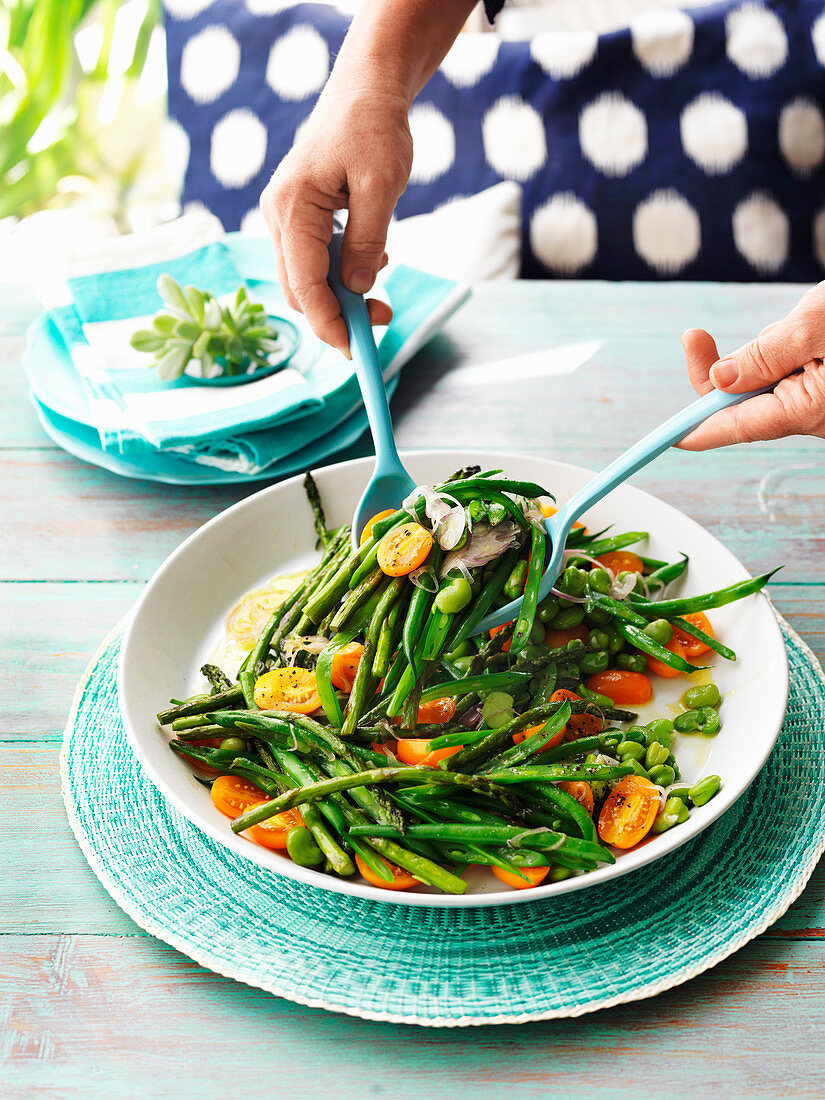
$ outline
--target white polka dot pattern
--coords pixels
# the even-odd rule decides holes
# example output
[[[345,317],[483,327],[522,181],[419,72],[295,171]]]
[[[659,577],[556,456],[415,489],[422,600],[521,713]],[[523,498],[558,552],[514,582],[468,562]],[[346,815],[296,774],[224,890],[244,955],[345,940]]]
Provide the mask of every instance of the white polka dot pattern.
[[[786,260],[789,246],[789,225],[788,218],[773,199],[767,194],[756,192],[737,205],[733,214],[733,231],[735,244],[740,253],[759,271],[766,273],[776,272]]]
[[[482,119],[482,137],[485,157],[488,163],[500,176],[521,182],[531,179],[547,159],[547,146],[543,120],[535,108],[516,95],[499,98]]]
[[[215,178],[226,188],[236,189],[246,186],[261,170],[265,160],[267,145],[267,132],[259,118],[248,108],[238,108],[227,113],[216,125],[212,133],[210,151],[210,167]]]
[[[815,216],[813,227],[813,243],[815,255],[820,265],[825,269],[825,207]]]
[[[598,239],[597,222],[593,212],[570,191],[556,195],[534,212],[530,222],[530,243],[533,251],[543,264],[552,271],[564,275],[575,275],[592,262],[597,254]]]
[[[301,101],[320,91],[326,81],[330,66],[329,50],[323,37],[309,25],[298,25],[282,37],[276,40],[271,47],[266,69],[266,82],[281,99],[288,101]]]
[[[569,79],[581,72],[592,60],[599,42],[595,32],[583,31],[561,32],[557,30],[538,34],[531,39],[529,46],[531,56],[542,69],[555,80]]]
[[[647,152],[647,125],[645,117],[638,107],[619,92],[606,92],[583,109],[579,122],[579,138],[582,151],[586,158],[606,176],[617,177],[625,176],[643,161]]]
[[[668,189],[654,192],[638,206],[633,217],[633,242],[637,253],[658,272],[665,275],[674,275],[694,260],[699,252],[701,241],[701,230],[699,217],[695,209],[676,190]]]
[[[821,66],[825,67],[825,11],[813,23],[811,31],[811,36],[815,54],[817,60]]]
[[[743,111],[720,94],[711,92],[700,95],[685,108],[680,119],[680,130],[682,143],[685,153],[710,176],[730,171],[745,155],[748,143],[747,120]]]
[[[633,51],[640,63],[655,77],[670,77],[686,64],[692,52],[694,35],[694,25],[690,15],[677,9],[660,9],[645,12],[633,19],[630,24]]]
[[[785,63],[788,52],[788,41],[782,22],[774,13],[760,3],[749,0],[728,15],[726,24],[728,57],[736,66],[753,79],[770,77]]]
[[[811,99],[797,98],[783,107],[779,115],[778,138],[781,151],[792,170],[803,176],[809,175],[825,159],[825,121],[819,108]]]
[[[221,25],[210,25],[188,40],[182,54],[180,79],[185,90],[195,102],[203,104],[213,102],[228,90],[237,78],[240,65],[240,45],[227,28]]]
[[[440,71],[455,87],[462,88],[472,87],[493,68],[498,55],[500,40],[497,35],[485,33],[460,34],[440,65]]]
[[[451,122],[430,103],[415,104],[408,115],[414,151],[410,182],[416,184],[427,184],[440,177],[450,169],[455,159],[455,133]]]
[[[268,232],[262,211],[258,205],[247,211],[241,219],[240,224],[240,231],[253,236],[267,236]]]

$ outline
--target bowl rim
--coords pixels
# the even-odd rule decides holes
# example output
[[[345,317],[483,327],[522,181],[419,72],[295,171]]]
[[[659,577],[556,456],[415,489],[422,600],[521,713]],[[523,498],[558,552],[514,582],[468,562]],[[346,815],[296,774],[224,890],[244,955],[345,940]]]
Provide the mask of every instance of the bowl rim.
[[[382,903],[444,908],[470,908],[517,904],[536,901],[603,884],[643,868],[685,844],[714,822],[746,792],[772,751],[781,728],[787,704],[789,685],[788,657],[780,627],[766,593],[762,590],[755,598],[767,605],[780,656],[781,692],[772,709],[765,706],[765,720],[774,730],[763,754],[744,769],[738,783],[729,790],[724,784],[718,795],[704,806],[702,818],[660,835],[635,852],[645,853],[640,862],[624,856],[611,865],[601,865],[596,871],[528,889],[457,895],[384,891],[371,885],[328,875],[273,856],[272,852],[233,834],[223,820],[194,820],[189,805],[169,786],[143,750],[141,731],[134,725],[127,701],[127,678],[130,647],[135,647],[143,610],[163,576],[191,547],[210,537],[211,531],[230,517],[256,506],[258,501],[303,481],[303,473],[267,486],[225,508],[195,530],[168,555],[152,575],[128,615],[118,661],[117,688],[119,707],[127,739],[145,772],[168,801],[192,824],[232,851],[278,874],[331,892]],[[580,476],[593,477],[593,470],[542,455],[485,449],[453,448],[408,449],[400,452],[402,460],[422,457],[488,463],[538,463],[560,466]],[[679,515],[710,540],[742,580],[752,576],[734,554],[718,538],[692,518],[648,491],[623,483],[621,489],[651,500]],[[374,463],[373,455],[313,468],[313,474],[322,475],[333,471],[367,469]],[[155,735],[161,730],[155,721]]]

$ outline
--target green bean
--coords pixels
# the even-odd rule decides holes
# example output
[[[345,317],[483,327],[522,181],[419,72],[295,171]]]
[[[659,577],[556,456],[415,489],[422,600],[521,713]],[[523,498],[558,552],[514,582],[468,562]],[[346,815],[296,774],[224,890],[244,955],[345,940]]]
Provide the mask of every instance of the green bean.
[[[548,497],[554,500],[553,496],[538,483],[501,478],[489,477],[477,477],[464,480],[459,483],[453,482],[443,483],[435,488],[437,493],[446,493],[460,500],[459,493],[477,499],[488,500],[487,491],[494,490],[533,500],[540,497]]]
[[[736,652],[702,630],[686,619],[674,616],[671,621],[673,626],[692,637],[697,639],[709,648],[731,662],[736,660]]]
[[[594,557],[598,557],[609,552],[621,549],[647,538],[648,532],[628,532],[623,534],[591,542],[587,546],[587,555]]]
[[[477,730],[458,730],[443,734],[438,735],[430,739],[430,748],[434,750],[451,747],[468,745],[480,740],[488,734],[490,730],[482,729]]]
[[[344,721],[340,731],[343,737],[351,736],[363,713],[367,703],[374,693],[376,682],[372,672],[372,665],[374,657],[375,643],[368,637],[365,641],[364,649],[357,668],[351,691],[344,715]]]
[[[605,732],[601,734],[578,738],[571,742],[563,742],[553,748],[544,751],[541,756],[542,762],[550,763],[570,759],[574,757],[583,755],[591,751],[606,752],[611,755],[622,738],[621,732],[617,730]]]
[[[312,748],[308,741],[297,732],[293,720],[295,716],[287,712],[265,711],[222,711],[210,714],[210,718],[218,725],[252,730],[268,742],[282,748],[286,748],[305,754],[311,753]]]
[[[687,555],[683,554],[682,559],[677,562],[663,565],[647,576],[646,579],[648,586],[663,587],[680,577],[686,571],[689,559]]]
[[[679,598],[651,603],[633,600],[633,608],[646,617],[675,617],[720,607],[761,591],[779,569],[775,569],[758,577],[739,582],[724,588],[698,596]]]
[[[357,588],[373,571],[376,567],[380,542],[376,541],[373,546],[352,574],[347,587],[351,591]]]
[[[529,764],[510,769],[498,769],[483,773],[484,777],[498,784],[505,784],[530,782],[543,783],[554,783],[564,781],[572,781],[613,780],[620,779],[634,770],[631,765],[600,765]]]
[[[210,725],[210,721],[206,714],[200,714],[187,717],[177,718],[172,721],[171,727],[174,732],[178,732],[195,730]]]
[[[506,750],[485,766],[485,772],[495,768],[510,767],[520,764],[534,753],[539,751],[557,734],[563,729],[571,715],[569,704],[564,705],[543,724],[540,729],[526,737],[519,743]]]
[[[527,562],[523,559],[519,559],[514,565],[503,587],[503,593],[506,598],[510,600],[514,600],[522,594],[527,574]]]
[[[346,626],[355,612],[365,605],[371,596],[378,590],[383,590],[388,581],[387,576],[379,569],[375,569],[354,589],[341,605],[330,621],[330,627],[333,631],[337,632]]]
[[[688,796],[693,805],[698,806],[704,805],[714,797],[721,787],[721,778],[717,775],[711,775],[704,778],[692,786],[688,792]]]
[[[507,826],[459,824],[444,824],[436,825],[427,824],[410,826],[405,837],[450,841],[472,841],[483,844],[505,844],[514,849],[525,848],[541,851],[564,851],[600,862],[613,863],[615,859],[608,849],[597,843],[570,837],[566,834],[546,829],[526,830],[518,826]],[[384,827],[375,827],[371,833],[369,827],[357,827],[350,830],[350,836],[377,836],[394,837],[399,835]]]
[[[705,707],[718,707],[721,702],[721,696],[718,687],[713,683],[691,687],[681,696],[681,701],[686,710],[690,710]]]
[[[384,621],[381,625],[372,672],[377,681],[382,679],[388,672],[392,652],[398,641],[398,624],[402,611],[406,610],[405,606],[406,602],[403,593],[401,597],[394,603]]]
[[[538,602],[538,592],[545,565],[546,530],[543,524],[533,520],[531,524],[531,545],[530,558],[523,598],[519,614],[514,631],[510,652],[515,655],[529,642],[535,619]]]
[[[673,653],[651,638],[641,629],[626,622],[617,621],[617,629],[622,636],[638,649],[672,668],[682,672],[692,673],[707,666],[699,666],[693,665],[677,654]]]
[[[196,741],[209,738],[224,737],[226,732],[225,728],[216,724],[207,723],[197,728],[183,729],[177,732],[177,740],[184,742]]]
[[[446,681],[427,688],[421,695],[421,702],[425,702],[446,697],[458,697],[473,692],[488,692],[515,688],[529,682],[531,678],[529,673],[513,671],[497,673],[488,673],[459,680]]]

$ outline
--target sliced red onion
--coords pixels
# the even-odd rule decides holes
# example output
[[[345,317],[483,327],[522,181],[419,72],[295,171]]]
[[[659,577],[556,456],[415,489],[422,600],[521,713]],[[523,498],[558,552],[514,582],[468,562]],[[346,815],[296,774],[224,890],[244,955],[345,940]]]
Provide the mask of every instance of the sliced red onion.
[[[478,729],[483,719],[482,708],[482,704],[478,703],[472,707],[465,713],[461,719],[461,723],[468,731]]]
[[[636,579],[639,574],[632,573],[624,577],[621,581],[616,578],[611,585],[610,594],[613,598],[620,601],[625,599],[630,592],[633,591],[636,585]]]
[[[656,790],[659,798],[660,812],[663,810],[668,796],[668,791],[670,788],[666,789],[660,785],[652,784],[652,785]]]
[[[431,568],[425,564],[416,569],[408,575],[413,585],[426,591],[432,593],[437,591],[438,587],[438,580]]]
[[[587,602],[587,598],[574,596],[564,592],[553,586],[550,591],[555,595],[565,600],[573,603],[584,604]]]
[[[614,577],[612,570],[608,569],[596,558],[574,549],[566,549],[563,554],[563,558],[565,562],[572,558],[576,558],[584,560],[599,568],[603,568]]]
[[[402,508],[415,510],[423,498],[425,515],[430,520],[433,536],[444,550],[451,550],[460,542],[466,526],[466,515],[463,506],[446,494],[438,494],[428,484],[417,487],[402,503]]]
[[[469,569],[483,566],[502,555],[510,546],[518,545],[523,537],[519,528],[511,521],[504,520],[493,528],[486,523],[479,523],[475,528],[463,547],[452,551],[446,555],[441,568],[441,576],[444,576],[461,562]]]

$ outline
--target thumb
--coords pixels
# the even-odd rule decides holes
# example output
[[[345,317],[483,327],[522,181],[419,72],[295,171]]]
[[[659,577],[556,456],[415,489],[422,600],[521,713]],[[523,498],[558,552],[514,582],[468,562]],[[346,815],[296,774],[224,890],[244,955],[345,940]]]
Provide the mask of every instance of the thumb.
[[[388,228],[397,197],[394,193],[378,188],[371,189],[359,188],[351,191],[348,206],[349,211],[342,244],[341,270],[344,283],[353,293],[364,294],[371,289],[383,264]]]
[[[710,369],[709,378],[716,388],[725,391],[740,393],[758,389],[784,378],[797,368],[821,355],[817,348],[821,341],[821,334],[813,332],[806,316],[795,316],[793,310],[787,317],[763,330],[755,339],[714,364]]]

